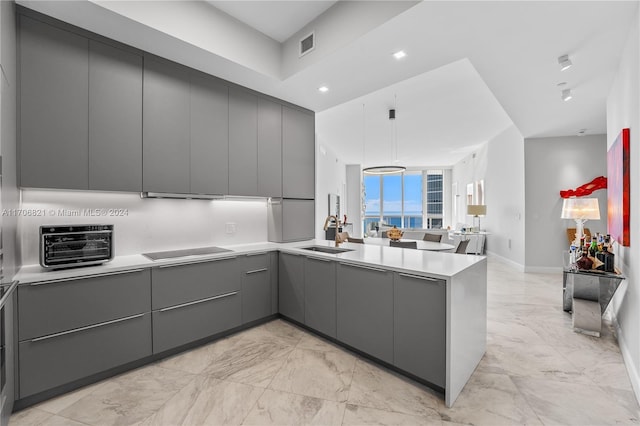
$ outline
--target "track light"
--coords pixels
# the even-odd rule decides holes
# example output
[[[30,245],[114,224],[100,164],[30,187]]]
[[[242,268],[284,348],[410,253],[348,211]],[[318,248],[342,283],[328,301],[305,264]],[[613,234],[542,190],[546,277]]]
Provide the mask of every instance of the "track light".
[[[562,91],[562,95],[561,97],[563,101],[568,101],[572,99],[571,89],[567,89]]]
[[[563,55],[559,57],[558,58],[558,62],[561,68],[561,71],[564,71],[572,66],[572,63],[568,55]]]

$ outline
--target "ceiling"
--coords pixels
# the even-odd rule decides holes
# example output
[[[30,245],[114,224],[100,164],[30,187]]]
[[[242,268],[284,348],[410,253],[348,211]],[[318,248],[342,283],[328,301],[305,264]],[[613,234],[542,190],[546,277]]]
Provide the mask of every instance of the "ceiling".
[[[305,1],[229,1],[205,0],[211,5],[240,21],[256,29],[264,34],[281,43],[288,39],[306,25],[333,5],[336,1],[323,0],[319,1],[310,0]]]
[[[200,3],[226,18],[235,32],[241,26],[254,33],[231,38],[217,25],[208,24],[206,11],[195,7],[194,2],[164,1],[115,2],[96,0],[80,2],[17,0],[20,4],[156,54],[316,111],[318,140],[346,163],[387,164],[395,140],[399,145],[398,158],[408,166],[452,166],[476,147],[514,125],[525,138],[576,135],[581,128],[588,134],[606,134],[606,100],[638,7],[638,1],[439,1],[405,2],[403,7],[391,10],[397,2],[295,1],[218,2]],[[291,73],[284,69],[290,42],[309,28],[316,30],[317,50],[295,60]],[[568,53],[574,66],[562,73],[556,58]],[[393,134],[386,111],[397,102],[398,116]],[[561,82],[575,94],[570,102],[561,101]],[[402,48],[408,56],[396,61],[391,55]],[[322,94],[316,89],[325,84],[331,90]],[[188,20],[187,8],[195,10]],[[261,69],[265,58],[272,61]]]

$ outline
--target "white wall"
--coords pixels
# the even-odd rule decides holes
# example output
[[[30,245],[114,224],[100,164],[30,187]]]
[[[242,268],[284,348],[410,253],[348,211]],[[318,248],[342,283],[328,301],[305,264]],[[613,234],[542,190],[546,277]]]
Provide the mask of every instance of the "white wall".
[[[346,165],[346,180],[345,209],[343,210],[347,216],[348,222],[353,223],[352,229],[348,230],[350,235],[357,238],[361,238],[363,234],[362,217],[362,168],[360,164],[356,164],[354,165]]]
[[[65,224],[115,224],[115,255],[126,255],[165,250],[175,249],[263,242],[267,240],[267,200],[190,200],[142,199],[136,194],[101,192],[23,190],[21,209],[26,212],[40,212],[42,216],[22,216],[19,220],[19,231],[22,243],[21,250],[24,264],[38,264],[38,239],[40,225]],[[83,209],[123,209],[125,214],[121,216],[88,216]],[[226,223],[235,223],[236,233],[226,234]],[[77,216],[69,215],[78,212]]]
[[[328,214],[328,197],[329,193],[340,195],[341,201],[341,216],[347,213],[344,208],[344,202],[346,190],[346,168],[344,162],[338,158],[334,152],[323,144],[318,141],[316,149],[316,186],[315,201],[316,217],[315,238],[320,239],[325,239],[325,232],[323,229],[324,222]]]
[[[472,224],[472,217],[466,215],[466,185],[484,179],[485,201],[487,208],[487,215],[481,219],[481,227],[488,232],[486,247],[488,253],[498,256],[524,269],[525,251],[524,247],[525,241],[524,160],[524,139],[515,126],[510,126],[455,165],[452,172],[452,182],[457,182],[459,195],[457,206],[458,212],[456,220],[463,223]]]
[[[636,14],[635,22],[626,43],[614,82],[607,98],[607,149],[612,145],[622,128],[630,128],[630,149],[631,153],[630,170],[631,189],[630,198],[631,207],[630,238],[630,247],[623,248],[616,245],[616,265],[627,277],[618,290],[612,302],[612,308],[618,328],[618,340],[637,399],[640,401],[640,274],[640,219],[640,171],[640,119],[640,36],[639,32],[640,15]]]
[[[599,176],[607,176],[606,152],[607,148],[606,135],[592,135],[580,137],[576,136],[525,139],[525,160],[526,244],[525,248],[526,258],[526,270],[534,272],[559,271],[562,266],[562,251],[567,250],[566,228],[575,227],[575,221],[560,219],[563,201],[559,194],[559,190],[574,189]],[[596,197],[599,202],[601,220],[589,220],[585,226],[592,232],[606,233],[607,223],[607,189],[594,192],[590,197]]]

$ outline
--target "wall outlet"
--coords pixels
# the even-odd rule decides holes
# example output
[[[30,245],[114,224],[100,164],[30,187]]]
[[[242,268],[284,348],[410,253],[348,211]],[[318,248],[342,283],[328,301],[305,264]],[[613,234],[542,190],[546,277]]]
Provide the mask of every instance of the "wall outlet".
[[[237,230],[237,224],[232,222],[230,222],[225,224],[225,233],[228,234],[235,234]]]

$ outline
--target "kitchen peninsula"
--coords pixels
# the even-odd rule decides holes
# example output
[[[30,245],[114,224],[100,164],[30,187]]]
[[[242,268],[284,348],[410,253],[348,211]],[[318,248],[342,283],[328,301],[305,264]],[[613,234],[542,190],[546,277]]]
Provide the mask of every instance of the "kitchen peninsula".
[[[164,357],[280,316],[358,352],[444,393],[446,405],[452,406],[486,350],[486,319],[487,263],[485,257],[346,243],[340,248],[346,250],[335,254],[317,251],[333,246],[333,242],[312,240],[287,244],[265,243],[225,246],[230,252],[153,261],[141,255],[120,256],[105,265],[48,272],[36,265],[24,266],[16,277],[19,281],[19,394],[17,405],[23,407],[83,385]],[[83,297],[84,304],[73,303]]]

